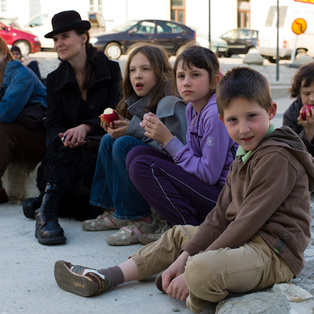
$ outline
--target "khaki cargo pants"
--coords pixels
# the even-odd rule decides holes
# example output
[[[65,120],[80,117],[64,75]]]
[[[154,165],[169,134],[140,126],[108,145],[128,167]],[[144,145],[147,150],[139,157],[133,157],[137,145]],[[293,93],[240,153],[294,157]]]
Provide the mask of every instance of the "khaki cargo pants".
[[[284,282],[288,282],[294,275],[284,260],[278,257],[264,241],[260,236],[254,236],[250,242],[236,249],[232,249],[228,248],[204,252],[188,258],[185,270],[185,278],[190,293],[186,301],[187,306],[194,312],[201,312],[208,302],[218,302],[222,300],[227,296],[229,291],[240,293],[269,287],[275,283]],[[197,227],[187,225],[183,226],[176,226],[169,230],[157,241],[146,245],[131,257],[136,263],[139,270],[140,280],[147,278],[164,270],[172,264],[179,255],[182,248],[196,232]]]

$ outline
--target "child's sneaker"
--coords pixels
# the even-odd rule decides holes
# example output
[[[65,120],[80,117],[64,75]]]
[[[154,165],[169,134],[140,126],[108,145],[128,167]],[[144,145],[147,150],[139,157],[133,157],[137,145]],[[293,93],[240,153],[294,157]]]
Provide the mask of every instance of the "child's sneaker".
[[[140,243],[144,244],[145,245],[158,240],[162,235],[166,231],[170,228],[165,220],[160,220],[160,222],[157,229],[154,233],[149,233],[141,234],[138,239]]]
[[[100,294],[109,289],[109,281],[107,277],[101,274],[96,270],[81,266],[76,265],[72,265],[71,263],[60,260],[55,263],[54,273],[56,281],[60,288],[64,290],[84,297],[88,297]]]
[[[115,210],[113,209],[111,210],[105,210],[103,214],[99,216],[95,219],[87,220],[83,221],[81,225],[84,231],[103,231],[108,230],[119,229],[123,226],[127,225],[128,221],[115,218],[114,215]]]
[[[139,239],[138,239],[140,235],[148,233],[152,233],[154,231],[156,223],[155,219],[150,223],[144,222],[143,220],[139,219],[137,220],[129,221],[127,225],[120,228],[120,230],[107,238],[106,240],[109,245],[117,246],[130,245],[136,244],[139,243]]]

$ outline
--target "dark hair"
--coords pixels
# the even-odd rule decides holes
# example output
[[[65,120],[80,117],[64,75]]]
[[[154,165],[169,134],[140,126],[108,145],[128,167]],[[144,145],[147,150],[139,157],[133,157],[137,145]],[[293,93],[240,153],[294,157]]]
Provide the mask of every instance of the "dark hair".
[[[223,117],[224,110],[228,107],[230,101],[235,98],[242,97],[248,100],[253,100],[257,102],[261,107],[268,111],[271,106],[272,102],[270,88],[269,84],[267,80],[262,74],[255,70],[251,68],[245,67],[236,67],[229,71],[223,76],[218,85],[217,90],[217,103],[218,111],[221,117]]]
[[[17,46],[12,46],[10,50],[13,54],[13,52],[19,52],[17,53],[22,54],[20,48]]]
[[[194,66],[201,69],[205,69],[209,75],[209,82],[211,86],[214,86],[214,80],[216,75],[219,75],[219,62],[215,54],[210,50],[206,48],[195,45],[188,44],[186,49],[183,49],[176,59],[173,69],[174,78],[176,74],[179,62],[182,61],[183,63],[183,67],[187,66],[191,69],[192,66]],[[211,94],[215,93],[215,89],[214,87]]]
[[[86,50],[87,58],[84,71],[84,78],[83,89],[87,89],[90,83],[93,79],[95,71],[95,62],[94,64],[95,53],[92,46],[89,42],[90,38],[89,31],[85,29],[74,29],[75,33],[79,36],[86,34],[87,38],[85,45]]]
[[[130,119],[132,118],[132,116],[127,109],[127,106],[125,102],[134,92],[129,76],[130,66],[132,59],[137,53],[141,53],[146,56],[150,63],[158,83],[153,87],[151,93],[150,104],[145,108],[147,112],[151,112],[156,113],[157,106],[159,101],[166,95],[171,95],[172,69],[166,51],[162,48],[156,45],[152,44],[139,43],[134,45],[129,49],[128,54],[128,58],[125,67],[125,71],[123,83],[123,97],[117,106],[117,111],[124,117]]]
[[[291,98],[296,98],[296,97],[300,99],[300,88],[303,87],[309,87],[314,81],[314,62],[312,62],[302,66],[295,74],[292,81],[292,85],[290,89],[289,90]]]

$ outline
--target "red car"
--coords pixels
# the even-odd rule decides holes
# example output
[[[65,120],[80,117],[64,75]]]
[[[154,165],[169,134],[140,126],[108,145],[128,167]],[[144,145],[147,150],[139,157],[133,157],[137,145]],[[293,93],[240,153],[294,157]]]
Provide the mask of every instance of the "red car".
[[[28,55],[29,53],[33,53],[41,51],[41,44],[38,37],[31,33],[22,30],[14,19],[0,18],[0,35],[7,43],[9,47],[13,46],[17,46],[20,48],[23,55]]]

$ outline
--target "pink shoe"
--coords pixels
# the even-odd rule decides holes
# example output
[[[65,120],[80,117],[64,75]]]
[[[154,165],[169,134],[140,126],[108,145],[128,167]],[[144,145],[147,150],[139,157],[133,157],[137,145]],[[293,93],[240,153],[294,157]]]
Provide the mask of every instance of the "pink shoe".
[[[123,226],[127,225],[128,221],[129,220],[123,220],[115,218],[114,215],[115,209],[110,209],[112,210],[105,210],[103,214],[97,217],[96,219],[88,220],[83,221],[81,225],[82,225],[83,230],[88,231],[103,231],[108,230],[119,229]]]

